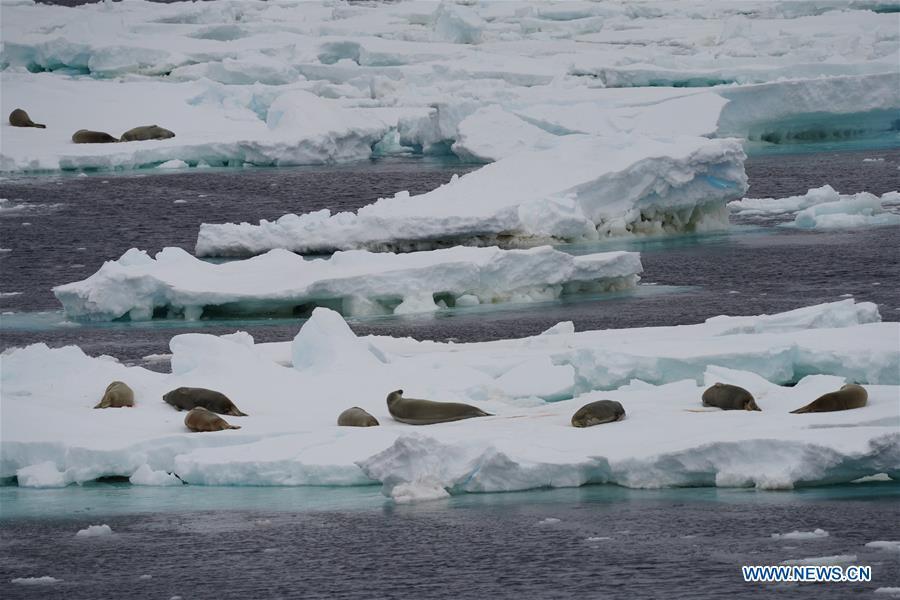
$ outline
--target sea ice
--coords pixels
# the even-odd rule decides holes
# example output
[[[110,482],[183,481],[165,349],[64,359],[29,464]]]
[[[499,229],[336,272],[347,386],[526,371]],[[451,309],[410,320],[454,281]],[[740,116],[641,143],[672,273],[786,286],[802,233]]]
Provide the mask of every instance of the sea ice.
[[[865,547],[894,552],[900,552],[900,541],[874,541],[865,544]]]
[[[103,524],[101,525],[92,525],[80,530],[76,533],[76,537],[96,537],[112,535],[113,531],[107,524]]]
[[[857,559],[857,555],[833,555],[831,556],[816,557],[786,560],[781,562],[782,565],[841,565],[855,562]]]
[[[777,534],[777,533],[770,535],[774,539],[783,539],[800,540],[821,539],[829,536],[827,531],[820,529],[815,529],[814,531],[804,532],[797,530],[783,534]]]
[[[43,585],[57,583],[64,580],[48,576],[40,576],[42,577],[37,577],[15,578],[10,580],[10,583],[21,585]]]
[[[307,260],[286,250],[273,250],[262,256],[218,265],[205,262],[176,247],[165,248],[153,258],[133,248],[116,261],[108,261],[96,273],[82,281],[54,287],[54,292],[70,318],[89,320],[109,320],[127,317],[133,320],[146,320],[157,314],[197,319],[206,311],[247,314],[308,313],[316,306],[328,306],[350,316],[437,311],[437,300],[451,307],[463,296],[463,305],[546,300],[581,291],[606,291],[633,288],[642,269],[638,253],[613,252],[574,256],[547,246],[525,250],[461,247],[403,254],[357,251],[339,252],[326,259]]]

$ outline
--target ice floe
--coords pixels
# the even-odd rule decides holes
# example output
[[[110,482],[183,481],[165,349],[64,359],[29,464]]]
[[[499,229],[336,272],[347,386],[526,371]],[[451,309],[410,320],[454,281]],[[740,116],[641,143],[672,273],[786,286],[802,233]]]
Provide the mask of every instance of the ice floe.
[[[773,539],[796,540],[803,540],[820,539],[828,537],[829,535],[827,531],[820,529],[815,529],[814,531],[804,532],[797,530],[783,534],[777,534],[777,533],[770,535]]]
[[[108,536],[113,534],[112,528],[105,524],[100,525],[91,525],[86,528],[80,530],[76,533],[76,537],[84,538],[95,537]]]
[[[171,374],[124,366],[110,357],[91,358],[74,346],[52,349],[41,343],[2,354],[3,421],[0,425],[0,477],[16,477],[20,486],[58,486],[123,475],[145,485],[172,485],[175,474],[186,483],[213,485],[366,485],[380,482],[386,495],[405,502],[454,494],[612,483],[632,487],[711,486],[777,489],[852,481],[882,472],[900,478],[900,414],[897,406],[900,324],[880,321],[874,305],[847,300],[766,317],[722,317],[691,326],[576,332],[566,323],[534,337],[467,344],[442,343],[376,336],[356,337],[337,313],[318,307],[292,342],[257,344],[246,332],[222,336],[186,334],[172,338]],[[241,430],[196,434],[183,427],[183,416],[162,401],[163,393],[181,385],[208,387],[227,393],[249,416],[240,418]],[[388,416],[386,393],[402,387],[409,396],[472,403],[495,416],[422,427],[405,426]],[[867,407],[843,412],[790,415],[789,411],[851,380],[863,384],[870,394]],[[763,412],[698,411],[703,389],[717,380],[743,386],[754,394]],[[580,406],[603,397],[622,402],[629,416],[621,422],[584,429],[571,428],[570,417]],[[92,408],[111,380],[123,380],[136,392],[135,408],[99,411]],[[375,415],[382,426],[365,428],[337,427],[336,415],[353,404]]]
[[[890,134],[898,105],[896,59],[900,38],[893,15],[874,10],[883,3],[846,0],[824,4],[788,2],[694,3],[673,2],[555,3],[520,1],[485,3],[434,2],[251,4],[228,0],[215,8],[184,3],[102,3],[74,8],[5,2],[0,55],[3,115],[23,106],[48,129],[5,127],[0,171],[153,167],[176,159],[190,166],[290,165],[357,160],[387,154],[455,153],[467,160],[489,160],[572,133],[629,138],[634,135],[736,136],[772,144]],[[79,128],[97,129],[114,135],[151,121],[175,131],[175,139],[140,142],[74,145],[69,136]]]
[[[605,236],[700,231],[727,228],[728,218],[725,202],[741,197],[747,186],[743,165],[744,152],[736,141],[681,136],[664,141],[647,138],[616,139],[582,135],[561,136],[550,149],[517,152],[417,197],[405,191],[363,207],[356,213],[344,212],[332,215],[328,209],[301,215],[286,215],[273,222],[263,220],[258,224],[202,224],[196,247],[197,256],[247,256],[281,248],[298,252],[317,252],[363,248],[403,250],[437,248],[451,243],[516,245],[552,241],[595,240]]]
[[[580,291],[603,291],[627,289],[635,285],[642,269],[638,253],[612,252],[575,256],[545,246],[526,250],[462,247],[403,254],[357,251],[339,252],[326,259],[307,260],[291,252],[279,249],[246,260],[220,264],[205,263],[177,247],[165,248],[153,258],[135,248],[128,251],[118,260],[105,263],[97,273],[82,281],[54,287],[54,292],[70,318],[92,320],[109,320],[127,317],[133,320],[146,320],[157,314],[197,320],[206,310],[219,313],[308,315],[315,306],[329,306],[348,316],[429,312],[444,307],[485,303],[549,300]]]
[[[829,185],[811,189],[806,194],[781,198],[746,198],[727,203],[732,214],[745,218],[766,218],[793,217],[793,221],[783,223],[783,225],[804,229],[824,229],[866,227],[900,224],[900,213],[892,212],[900,202],[900,192],[887,192],[880,197],[867,192],[852,194],[840,194]]]

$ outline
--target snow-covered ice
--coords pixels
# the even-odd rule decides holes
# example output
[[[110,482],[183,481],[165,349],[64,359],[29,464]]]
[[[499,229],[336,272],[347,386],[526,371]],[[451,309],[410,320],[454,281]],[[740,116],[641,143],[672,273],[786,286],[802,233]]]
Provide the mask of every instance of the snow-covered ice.
[[[327,209],[301,215],[290,214],[273,221],[262,220],[259,224],[202,224],[196,247],[197,256],[247,256],[278,248],[307,253],[359,248],[406,250],[439,247],[451,242],[481,245],[593,240],[612,235],[702,231],[728,227],[727,201],[741,197],[747,186],[741,146],[735,141],[682,136],[662,141],[644,137],[614,139],[582,135],[565,135],[550,148],[518,152],[458,178],[430,192],[415,197],[404,191],[359,209],[357,213],[344,212],[332,215]]]
[[[811,189],[806,194],[781,198],[746,198],[727,203],[732,214],[747,218],[795,217],[782,225],[805,229],[825,229],[865,227],[900,224],[900,213],[893,212],[900,203],[900,193],[895,191],[886,193],[880,197],[867,192],[852,194],[840,194],[829,185]]]
[[[318,307],[292,342],[257,344],[246,332],[228,335],[184,334],[171,339],[171,374],[124,366],[109,357],[91,358],[75,347],[51,349],[41,343],[2,354],[3,414],[0,477],[16,476],[20,486],[59,486],[113,475],[152,485],[172,484],[176,473],[185,483],[215,485],[365,485],[380,482],[386,495],[405,502],[450,494],[614,483],[630,487],[711,486],[775,489],[845,482],[882,472],[900,478],[900,409],[900,323],[881,322],[874,305],[847,300],[764,317],[718,317],[698,325],[577,332],[563,323],[538,336],[461,345],[376,336],[356,337],[338,313]],[[163,393],[182,385],[210,387],[224,392],[251,416],[241,418],[242,430],[200,435],[185,430],[182,416],[161,400]],[[389,417],[384,396],[401,386],[410,396],[472,403],[497,416],[422,427],[405,426]],[[848,381],[861,382],[869,392],[869,405],[852,411],[790,415],[789,411]],[[740,385],[753,392],[763,412],[727,411],[699,412],[701,391],[716,380]],[[576,408],[602,397],[621,401],[629,415],[624,421],[582,430],[572,428],[569,421]],[[136,406],[128,411],[98,411],[91,409],[110,380],[123,380],[136,391]],[[379,418],[381,427],[337,428],[336,415],[355,404]]]
[[[151,167],[176,160],[191,166],[288,165],[347,161],[392,154],[456,154],[467,160],[493,160],[571,133],[627,139],[637,136],[733,136],[773,143],[889,134],[898,107],[896,57],[900,41],[894,15],[867,10],[889,2],[755,2],[723,3],[645,2],[548,3],[535,1],[345,3],[321,2],[249,4],[233,0],[207,6],[186,3],[102,3],[74,8],[5,2],[0,57],[3,114],[22,106],[45,130],[4,126],[0,171]],[[118,135],[133,127],[154,122],[177,133],[172,139],[111,144],[72,145],[70,135],[83,127]]]
[[[197,320],[205,310],[244,314],[309,312],[317,305],[331,307],[348,316],[437,311],[440,305],[448,306],[557,299],[560,295],[586,291],[610,291],[634,287],[642,269],[638,253],[612,252],[575,256],[545,246],[526,250],[462,247],[403,254],[357,251],[339,252],[326,259],[306,260],[291,252],[277,249],[250,259],[220,264],[207,263],[176,247],[165,248],[153,258],[133,248],[116,261],[110,261],[85,280],[53,288],[69,317],[86,320],[110,320],[125,317],[135,320],[147,320],[157,313]]]
[[[108,536],[113,534],[112,530],[107,524],[103,524],[101,525],[91,525],[86,528],[80,530],[76,533],[76,537],[86,538],[91,537],[95,537]]]

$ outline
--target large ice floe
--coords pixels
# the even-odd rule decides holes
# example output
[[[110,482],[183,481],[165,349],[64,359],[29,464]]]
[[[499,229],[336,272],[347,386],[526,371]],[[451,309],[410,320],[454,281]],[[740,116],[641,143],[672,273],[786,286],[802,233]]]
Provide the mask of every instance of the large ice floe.
[[[840,194],[829,185],[811,189],[806,194],[782,198],[746,198],[728,203],[728,207],[732,214],[750,220],[792,218],[794,220],[782,222],[782,225],[804,229],[828,229],[896,225],[900,225],[900,195],[897,191],[885,193],[881,197],[865,192],[854,194]]]
[[[290,165],[347,161],[388,154],[455,154],[467,160],[491,161],[572,133],[629,138],[634,135],[738,137],[775,144],[886,135],[896,132],[898,31],[890,0],[810,2],[508,2],[245,2],[234,0],[208,5],[132,1],[69,7],[5,1],[0,54],[3,116],[21,106],[47,130],[4,127],[0,171],[152,167],[177,159],[191,166]],[[106,131],[117,137],[127,129],[154,122],[176,132],[172,139],[114,144],[72,145],[70,135],[81,128]]]
[[[625,139],[573,135],[560,137],[549,149],[520,151],[417,197],[404,191],[359,209],[357,213],[344,212],[332,215],[328,209],[302,215],[287,215],[271,222],[214,225],[202,224],[195,249],[199,256],[238,256],[259,254],[275,247],[299,252],[314,252],[358,248],[402,250],[422,249],[454,243],[508,245],[554,241],[594,240],[611,235],[712,230],[728,227],[726,201],[740,197],[747,185],[742,162],[745,155],[737,141],[682,136],[664,141],[644,137]]]
[[[552,300],[569,293],[620,290],[634,287],[642,269],[638,253],[612,252],[575,256],[545,246],[526,250],[462,247],[404,254],[372,253],[365,251],[338,252],[326,259],[307,260],[286,250],[275,250],[254,258],[222,264],[207,263],[174,246],[165,249],[152,258],[142,251],[131,248],[119,260],[106,262],[99,271],[83,281],[58,286],[53,290],[69,317],[82,320],[149,319],[154,315],[198,319],[204,311],[214,313],[307,315],[316,306],[328,306],[350,317],[435,311],[441,308],[489,303]]]
[[[20,486],[62,486],[114,475],[132,477],[135,484],[170,485],[178,481],[209,485],[383,485],[384,493],[401,502],[467,492],[490,492],[609,483],[632,487],[695,486],[753,487],[775,489],[851,481],[879,473],[900,478],[900,323],[881,322],[875,305],[848,300],[769,316],[716,318],[690,326],[578,332],[567,322],[530,338],[467,344],[442,343],[383,337],[356,337],[338,313],[318,307],[291,343],[256,344],[246,332],[222,336],[186,334],[172,338],[171,374],[124,366],[111,357],[90,357],[74,346],[52,349],[41,343],[2,354],[3,408],[0,477],[16,477]],[[163,393],[181,385],[210,387],[226,393],[249,417],[229,417],[243,428],[213,433],[188,433],[180,414],[162,401]],[[409,396],[473,403],[496,416],[419,427],[397,423],[387,413],[385,395],[399,387]],[[862,383],[870,393],[867,407],[842,412],[793,415],[788,412],[849,381]],[[703,408],[699,400],[704,387],[718,381],[741,385],[752,392],[763,412],[731,411]],[[578,407],[602,397],[621,401],[628,415],[624,421],[582,429],[572,428],[570,418]],[[123,380],[136,391],[134,408],[92,409],[111,380]],[[380,420],[378,428],[336,427],[337,414],[356,404]]]

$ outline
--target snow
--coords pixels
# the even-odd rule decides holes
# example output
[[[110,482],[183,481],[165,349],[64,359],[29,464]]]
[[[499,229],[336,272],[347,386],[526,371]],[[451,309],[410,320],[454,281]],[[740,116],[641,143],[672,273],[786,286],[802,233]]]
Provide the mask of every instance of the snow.
[[[814,531],[806,532],[802,532],[798,530],[789,533],[781,534],[772,534],[772,539],[799,540],[821,539],[829,536],[828,532],[821,529],[815,529]]]
[[[677,2],[553,3],[519,0],[507,2],[276,3],[250,4],[230,0],[219,9],[187,3],[101,3],[76,8],[5,2],[0,59],[3,115],[21,106],[47,130],[4,126],[0,171],[21,171],[143,168],[178,161],[190,166],[292,165],[354,161],[387,154],[455,153],[467,160],[490,161],[574,132],[629,141],[634,136],[735,136],[770,143],[886,134],[898,108],[896,58],[900,40],[893,15],[866,10],[873,4],[836,1],[825,7],[793,2],[689,3]],[[119,135],[129,128],[154,122],[175,132],[176,138],[127,143],[73,145],[70,134],[83,127]]]
[[[642,137],[625,140],[582,135],[561,136],[550,149],[521,151],[456,179],[430,192],[415,197],[404,191],[359,209],[357,213],[332,214],[327,209],[301,215],[286,215],[273,222],[263,220],[258,224],[201,224],[196,249],[197,256],[247,256],[278,248],[307,253],[360,248],[406,250],[436,247],[451,241],[480,245],[506,240],[505,244],[589,240],[614,235],[701,231],[728,227],[726,201],[740,197],[747,185],[742,162],[745,155],[736,141],[681,136],[663,141]]]
[[[113,534],[112,528],[105,524],[100,525],[91,525],[84,529],[80,530],[76,533],[76,537],[95,537],[108,536]]]
[[[42,577],[37,577],[15,578],[10,580],[10,583],[22,585],[43,585],[57,583],[64,580],[48,576],[40,576]]]
[[[194,485],[381,485],[386,496],[402,502],[469,492],[505,491],[611,483],[632,487],[708,486],[777,489],[846,482],[879,473],[900,476],[900,415],[897,408],[900,324],[880,321],[874,305],[847,300],[764,317],[720,317],[697,325],[576,332],[565,322],[540,335],[520,339],[460,344],[353,334],[338,313],[317,308],[292,342],[259,344],[243,332],[222,336],[183,334],[171,339],[171,373],[158,373],[103,357],[91,358],[74,346],[52,349],[41,343],[2,354],[3,421],[0,425],[0,477],[17,476],[20,487],[57,486],[122,475],[144,485],[174,485],[174,476]],[[182,416],[160,400],[164,393],[183,384],[220,390],[251,416],[241,419],[242,429],[198,436],[184,430]],[[411,397],[471,403],[496,416],[423,427],[406,426],[391,419],[384,402],[387,393],[401,387]],[[789,411],[850,380],[864,384],[870,396],[867,407],[843,412],[788,415]],[[741,385],[753,393],[763,412],[722,411],[698,413],[702,391],[714,380]],[[620,401],[629,413],[624,421],[581,430],[570,427],[570,416],[582,405],[604,398]],[[110,380],[124,380],[135,392],[136,406],[128,411],[96,411],[92,408]],[[355,404],[379,418],[379,428],[341,428],[334,425],[337,413]]]
[[[806,194],[781,198],[746,198],[728,203],[728,209],[735,215],[747,218],[769,218],[787,216],[793,216],[794,220],[782,225],[805,229],[825,229],[900,225],[900,214],[891,211],[897,204],[898,191],[888,192],[879,197],[867,192],[846,195],[840,194],[829,185],[811,189]]]
[[[426,252],[400,254],[359,251],[339,252],[326,259],[307,260],[289,251],[275,250],[247,260],[218,264],[203,262],[178,247],[165,248],[153,258],[138,249],[129,249],[119,260],[106,262],[97,272],[84,280],[55,287],[54,292],[70,318],[85,320],[111,320],[126,317],[133,321],[150,319],[155,312],[197,320],[207,309],[223,313],[252,314],[281,312],[291,316],[296,307],[330,306],[349,316],[437,311],[436,296],[452,306],[461,295],[466,297],[462,304],[517,302],[552,299],[582,290],[618,290],[634,287],[642,269],[638,253],[612,252],[575,256],[545,246],[526,250],[457,247]]]

